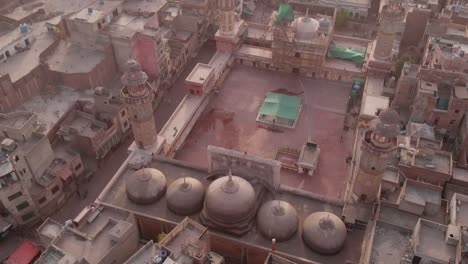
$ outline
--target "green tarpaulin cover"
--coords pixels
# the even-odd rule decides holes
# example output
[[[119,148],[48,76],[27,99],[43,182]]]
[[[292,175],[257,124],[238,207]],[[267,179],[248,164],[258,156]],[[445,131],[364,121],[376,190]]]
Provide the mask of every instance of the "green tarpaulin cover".
[[[365,51],[360,50],[356,50],[338,46],[332,42],[329,49],[328,53],[328,57],[331,58],[337,58],[341,59],[350,60],[354,63],[358,65],[363,63],[365,56]]]
[[[301,102],[300,97],[295,96],[291,96],[270,92],[268,92],[264,101],[259,111],[259,114],[269,115],[287,119],[293,119],[293,120],[297,119],[300,110]]]
[[[292,8],[289,4],[281,4],[279,7],[277,14],[275,18],[275,24],[279,24],[283,22],[284,21],[289,21],[289,22],[294,20],[294,12]]]

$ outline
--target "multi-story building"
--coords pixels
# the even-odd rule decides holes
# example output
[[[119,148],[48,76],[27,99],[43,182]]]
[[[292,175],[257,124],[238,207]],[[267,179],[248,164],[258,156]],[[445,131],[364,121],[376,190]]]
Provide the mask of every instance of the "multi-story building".
[[[35,114],[27,112],[16,112],[0,116],[0,127],[2,134],[2,166],[5,170],[0,179],[0,200],[3,206],[19,225],[34,223],[54,211],[65,199],[65,191],[73,191],[70,181],[82,173],[83,169],[80,157],[75,153],[69,153],[70,158],[62,157],[54,153],[47,136],[36,132],[37,126],[37,118]],[[64,184],[68,187],[64,191]]]

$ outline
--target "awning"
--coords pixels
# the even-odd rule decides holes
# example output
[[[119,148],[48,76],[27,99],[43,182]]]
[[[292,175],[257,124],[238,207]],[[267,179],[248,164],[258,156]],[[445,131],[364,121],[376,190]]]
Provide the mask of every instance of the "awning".
[[[291,96],[270,92],[268,92],[266,97],[259,111],[259,114],[269,115],[286,119],[296,120],[299,114],[300,109],[301,105],[301,98],[296,96]]]
[[[32,244],[28,241],[24,241],[22,245],[16,249],[16,251],[10,256],[6,262],[6,264],[28,264],[33,263],[34,259],[35,260],[36,256],[40,254],[40,252],[39,248]]]

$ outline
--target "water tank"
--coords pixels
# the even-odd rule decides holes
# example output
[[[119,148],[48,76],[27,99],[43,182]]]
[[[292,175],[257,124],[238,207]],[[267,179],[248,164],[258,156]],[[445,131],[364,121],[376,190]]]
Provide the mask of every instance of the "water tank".
[[[99,0],[99,4],[101,5],[104,5],[104,0]]]
[[[88,7],[88,14],[92,14],[93,12],[93,8],[92,7]]]
[[[465,51],[464,50],[460,50],[459,55],[460,57],[464,57]]]
[[[28,31],[28,25],[24,23],[25,24],[20,24],[20,32],[23,33],[27,33]]]

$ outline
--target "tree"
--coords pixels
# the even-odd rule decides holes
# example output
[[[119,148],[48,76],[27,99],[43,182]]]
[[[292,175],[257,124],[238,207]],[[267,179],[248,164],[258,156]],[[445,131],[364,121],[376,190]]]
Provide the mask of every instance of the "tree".
[[[339,9],[336,16],[336,20],[335,24],[337,28],[341,28],[345,27],[350,17],[349,16],[348,12],[344,9]]]
[[[395,63],[394,68],[394,72],[396,79],[399,79],[400,76],[405,62],[408,61],[412,61],[412,59],[411,55],[407,54],[405,54],[399,58]]]

